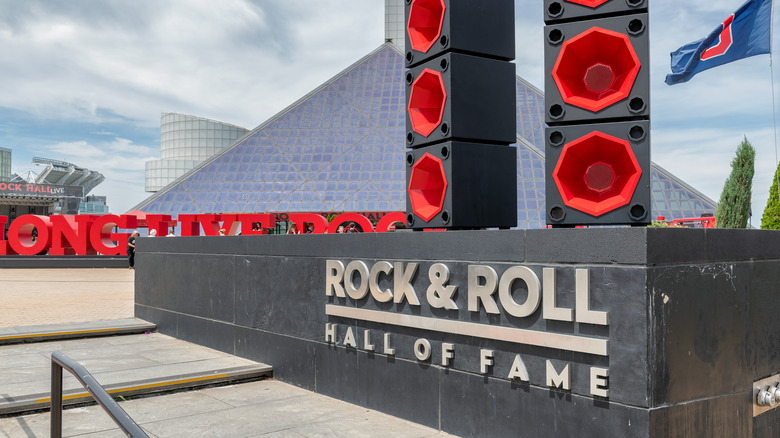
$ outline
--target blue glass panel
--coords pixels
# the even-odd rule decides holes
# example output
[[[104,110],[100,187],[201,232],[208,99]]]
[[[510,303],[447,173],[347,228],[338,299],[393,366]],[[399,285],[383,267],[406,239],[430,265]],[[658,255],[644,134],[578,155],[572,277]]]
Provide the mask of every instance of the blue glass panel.
[[[204,164],[176,186],[147,199],[144,210],[153,213],[179,208],[181,212],[215,212],[217,205],[237,211],[267,211],[288,208],[294,211],[318,211],[333,210],[360,211],[377,209],[403,211],[405,207],[405,92],[403,55],[384,45],[370,57],[366,58],[311,95],[287,109],[265,127],[256,131],[209,164]],[[535,147],[518,146],[518,226],[526,228],[544,227],[544,99],[541,92],[518,78],[516,85],[518,135]],[[653,212],[662,212],[669,218],[714,211],[714,202],[703,197],[655,166],[651,172],[653,195]],[[182,189],[189,190],[189,197],[183,194]]]

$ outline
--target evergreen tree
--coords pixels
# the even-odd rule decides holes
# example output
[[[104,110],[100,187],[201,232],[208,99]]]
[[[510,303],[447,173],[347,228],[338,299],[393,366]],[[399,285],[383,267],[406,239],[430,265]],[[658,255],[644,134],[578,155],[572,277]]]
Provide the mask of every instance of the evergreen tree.
[[[780,229],[780,199],[778,199],[778,177],[780,177],[780,164],[774,176],[773,182],[770,188],[768,201],[762,216],[761,229]]]
[[[752,184],[754,174],[755,150],[745,137],[736,152],[736,156],[731,163],[732,171],[724,186],[716,212],[716,226],[720,228],[746,228],[750,211]]]

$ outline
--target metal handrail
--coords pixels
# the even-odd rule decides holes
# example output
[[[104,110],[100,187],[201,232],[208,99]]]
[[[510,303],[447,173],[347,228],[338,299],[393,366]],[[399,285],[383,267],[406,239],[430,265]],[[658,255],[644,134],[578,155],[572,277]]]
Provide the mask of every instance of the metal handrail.
[[[62,438],[63,378],[63,368],[70,372],[92,396],[95,400],[120,428],[129,436],[135,438],[148,438],[148,436],[138,425],[116,402],[87,370],[80,364],[58,351],[54,351],[51,355],[52,366],[51,371],[51,414],[50,437],[57,438]]]

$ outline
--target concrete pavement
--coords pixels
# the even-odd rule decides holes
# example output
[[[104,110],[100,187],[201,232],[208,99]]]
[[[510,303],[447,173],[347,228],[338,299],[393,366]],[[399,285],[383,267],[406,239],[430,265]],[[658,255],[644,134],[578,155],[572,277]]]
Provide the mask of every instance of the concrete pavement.
[[[270,379],[247,383],[120,401],[120,405],[152,437],[444,437],[450,435],[378,412],[343,402]],[[125,381],[147,381],[154,377],[152,372],[169,367],[168,375],[255,364],[223,353],[158,334],[101,337],[74,341],[59,340],[46,342],[0,346],[0,395],[10,399],[15,394],[48,392],[50,366],[48,355],[55,349],[60,349],[83,365],[104,385]],[[92,321],[133,318],[133,271],[122,269],[0,269],[0,332],[8,334],[67,330],[68,323]],[[63,437],[118,437],[124,435],[99,406],[68,408],[63,413]],[[0,418],[0,437],[49,437],[49,412]],[[74,390],[77,383],[67,376],[63,387]],[[70,324],[81,328],[84,324]]]
[[[269,437],[445,437],[450,435],[403,420],[316,394],[273,380],[254,382],[121,402],[120,406],[152,437]],[[122,433],[99,407],[91,406],[65,410],[63,414],[63,437],[124,437]],[[10,418],[0,419],[0,437],[48,437],[49,413]]]
[[[13,327],[43,324],[52,324],[127,318],[134,317],[134,271],[126,269],[0,269],[0,327]]]
[[[153,393],[186,387],[195,387],[245,379],[255,379],[270,375],[272,367],[179,340],[157,333],[142,334],[29,343],[0,346],[0,415],[48,408],[50,401],[51,369],[51,352],[59,351],[84,366],[101,385],[114,397]],[[63,386],[65,403],[72,404],[90,400],[90,396],[69,372],[64,372]]]

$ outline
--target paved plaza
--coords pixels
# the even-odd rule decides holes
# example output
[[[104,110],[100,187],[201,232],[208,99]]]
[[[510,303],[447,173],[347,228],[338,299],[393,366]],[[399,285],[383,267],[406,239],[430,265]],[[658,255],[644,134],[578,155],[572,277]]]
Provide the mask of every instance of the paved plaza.
[[[440,437],[451,436],[436,430],[301,389],[272,379],[121,401],[120,406],[152,437]],[[0,346],[0,371],[7,381],[0,380],[0,396],[13,389],[29,393],[40,393],[48,387],[48,356],[54,348],[69,353],[89,370],[106,386],[138,373],[143,380],[152,377],[149,373],[167,367],[176,367],[173,373],[187,373],[206,361],[218,361],[216,368],[252,362],[162,335],[150,334]],[[125,269],[0,269],[0,327],[5,327],[5,332],[26,331],[24,326],[35,326],[36,332],[49,323],[61,331],[71,323],[132,318],[133,312],[134,271]],[[124,436],[99,406],[68,408],[63,412],[63,437],[115,437]],[[49,411],[25,415],[0,417],[0,438],[49,437]],[[72,378],[65,377],[65,389],[76,386]],[[139,349],[134,353],[126,350],[133,344]]]
[[[180,393],[164,396],[131,400],[119,404],[152,437],[166,438],[225,437],[303,438],[308,437],[365,437],[446,437],[450,435],[387,415],[316,394],[273,380],[264,381]],[[98,406],[67,409],[63,415],[63,436],[88,438],[125,436]],[[49,437],[49,413],[0,419],[0,438]]]
[[[0,269],[0,327],[13,327],[46,324],[53,324],[129,318],[133,317],[134,283],[134,271],[127,269]]]

